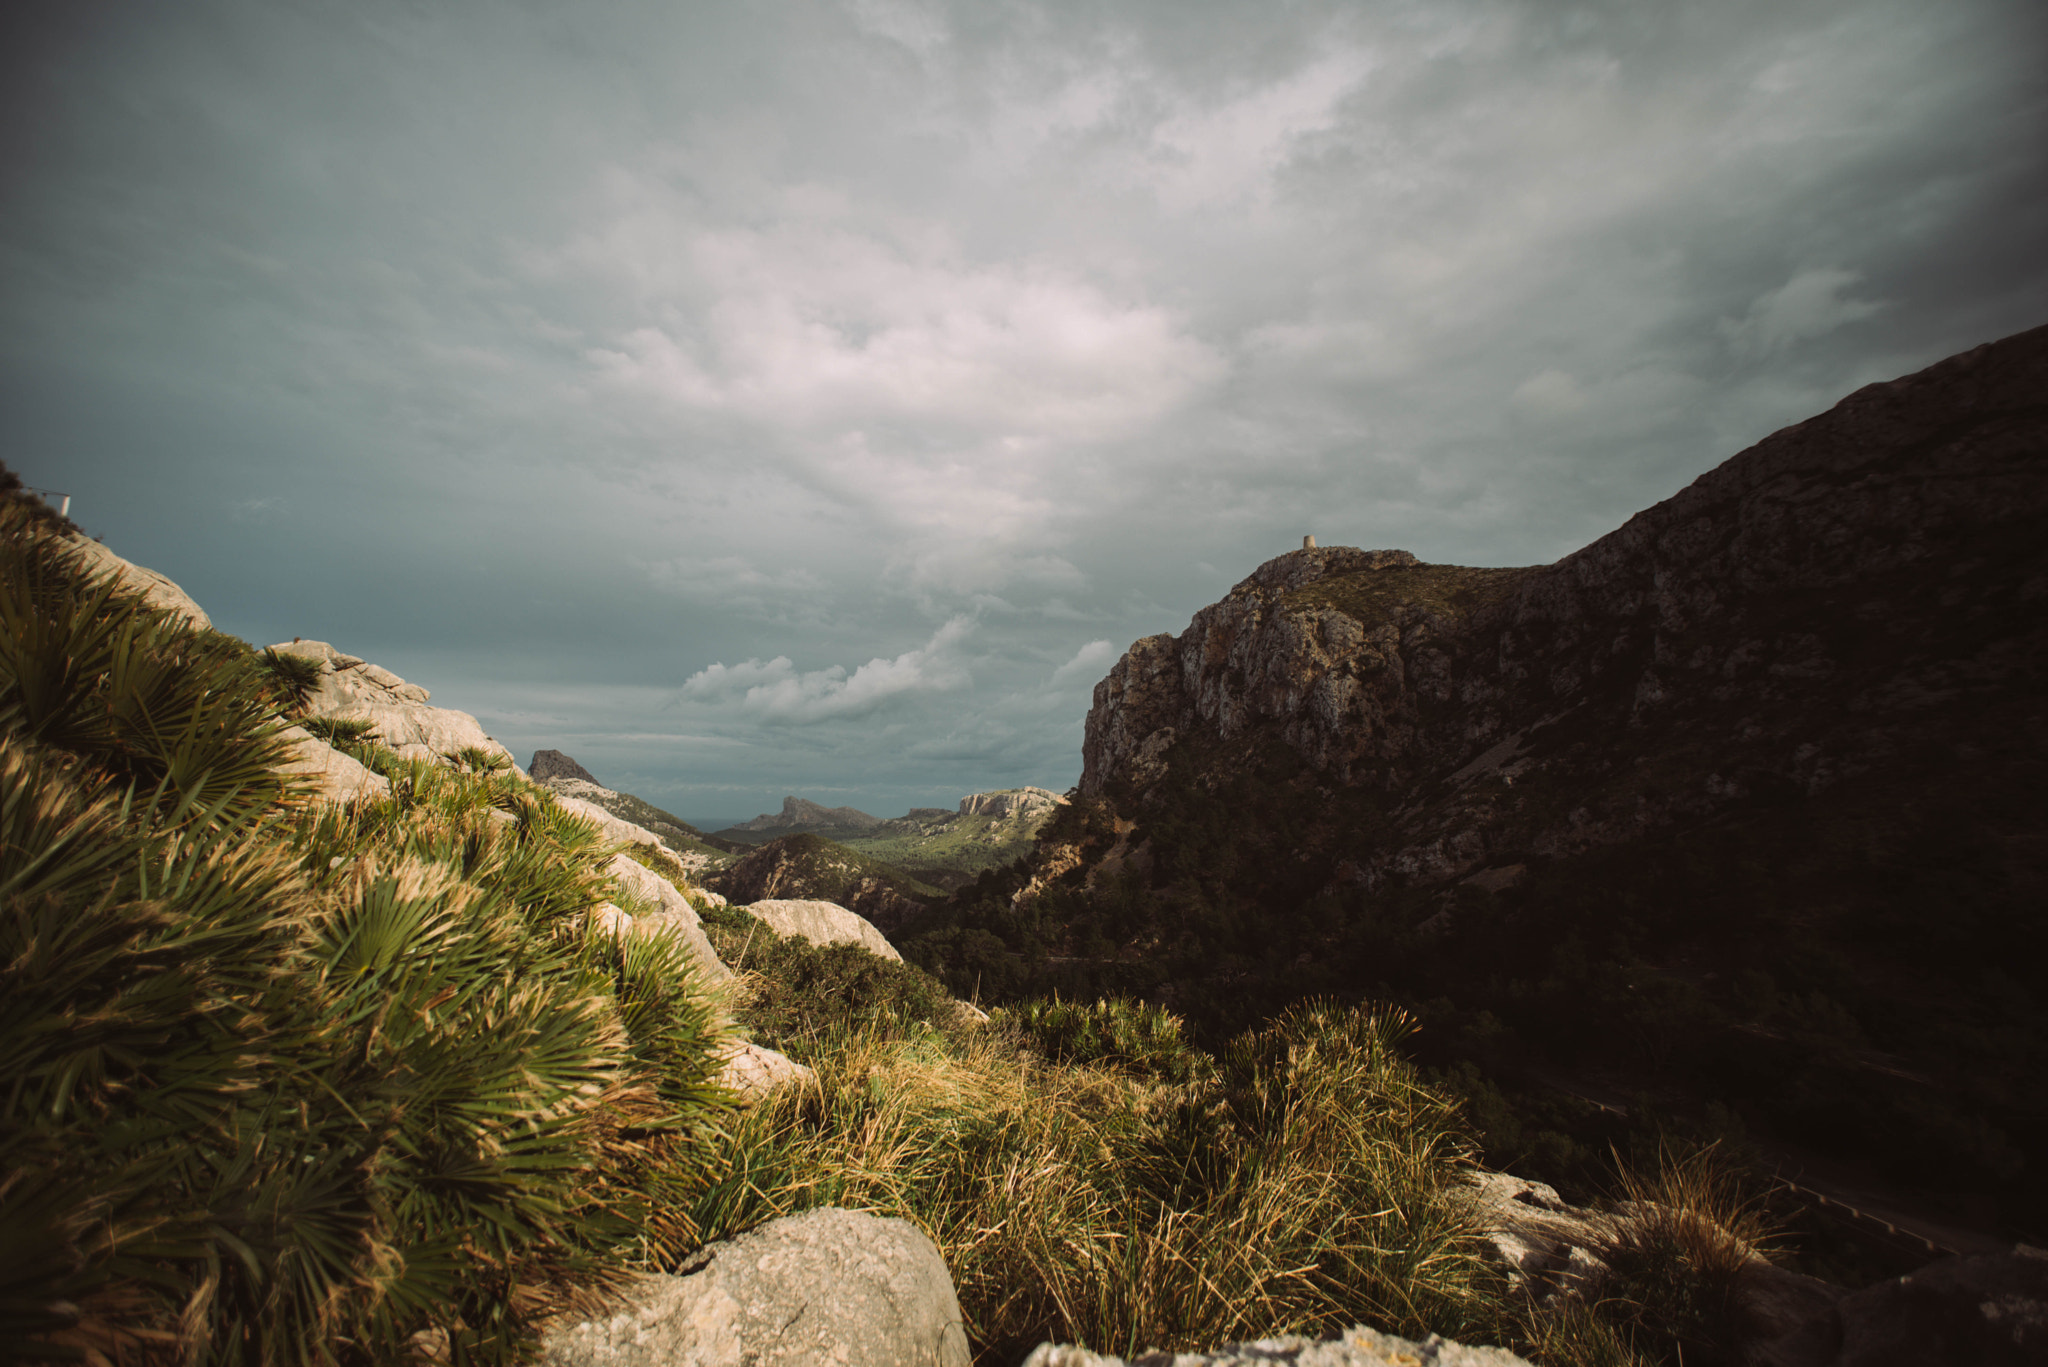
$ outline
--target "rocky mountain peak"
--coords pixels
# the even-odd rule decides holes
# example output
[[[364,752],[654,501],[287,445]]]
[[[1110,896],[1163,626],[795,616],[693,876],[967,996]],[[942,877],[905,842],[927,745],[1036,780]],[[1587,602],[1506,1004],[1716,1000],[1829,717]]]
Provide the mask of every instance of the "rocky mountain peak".
[[[803,828],[820,828],[865,830],[883,825],[885,820],[851,807],[828,808],[815,802],[791,795],[786,797],[779,815],[765,813],[730,829],[742,831],[758,831]]]
[[[534,752],[528,773],[535,782],[545,783],[552,779],[576,779],[602,788],[594,775],[565,753],[558,750],[542,749]]]

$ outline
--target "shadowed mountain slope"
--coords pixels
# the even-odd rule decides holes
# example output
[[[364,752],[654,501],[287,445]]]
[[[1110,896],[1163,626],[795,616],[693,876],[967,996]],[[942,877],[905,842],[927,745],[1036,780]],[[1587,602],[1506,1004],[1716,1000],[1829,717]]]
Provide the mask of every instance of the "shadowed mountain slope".
[[[905,954],[992,989],[1141,990],[1221,1030],[1306,993],[1396,997],[1431,1013],[1423,1048],[1446,1068],[1473,1066],[1475,1104],[1543,1078],[1651,1091],[1678,1111],[1721,1104],[1725,1125],[1857,1165],[2019,1233],[2048,1227],[2040,1080],[2048,1069],[2048,633],[2048,328],[2010,338],[1852,395],[1827,413],[1776,433],[1574,555],[1550,566],[1510,569],[1425,565],[1401,551],[1303,550],[1267,562],[1179,634],[1139,640],[1098,687],[1086,729],[1082,799],[1048,825],[1029,869],[983,879],[919,925]],[[1542,1148],[1567,1167],[1575,1140],[1523,1107],[1494,1126],[1497,1147]]]

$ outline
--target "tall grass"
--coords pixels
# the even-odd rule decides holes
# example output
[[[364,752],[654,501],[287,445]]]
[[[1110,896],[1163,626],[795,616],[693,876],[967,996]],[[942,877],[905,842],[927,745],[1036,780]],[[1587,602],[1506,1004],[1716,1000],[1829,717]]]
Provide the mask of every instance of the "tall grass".
[[[818,1084],[782,1095],[748,1117],[697,1211],[708,1234],[820,1204],[849,1206],[912,1219],[934,1238],[952,1271],[980,1358],[1007,1362],[1047,1337],[1128,1354],[1150,1347],[1193,1347],[1278,1332],[1335,1329],[1361,1319],[1408,1332],[1484,1330],[1500,1318],[1456,1182],[1468,1151],[1453,1107],[1421,1084],[1395,1047],[1408,1024],[1394,1013],[1307,1006],[1236,1042],[1202,1081],[1164,1084],[1106,1064],[1054,1064],[1029,1045],[1027,1032],[1001,1020],[980,1034],[851,1032],[810,1053]]]

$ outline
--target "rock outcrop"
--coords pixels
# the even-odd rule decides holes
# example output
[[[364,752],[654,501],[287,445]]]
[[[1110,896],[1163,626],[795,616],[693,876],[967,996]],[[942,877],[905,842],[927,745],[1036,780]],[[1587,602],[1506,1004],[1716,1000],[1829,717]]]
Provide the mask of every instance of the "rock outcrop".
[[[692,875],[717,866],[718,857],[710,853],[702,834],[633,795],[610,790],[590,780],[557,773],[535,780],[555,794],[559,800],[574,800],[575,810],[599,820],[614,837],[640,844],[656,841]]]
[[[389,796],[390,782],[360,763],[355,758],[336,749],[299,726],[291,726],[279,733],[289,746],[290,759],[278,768],[278,772],[299,778],[308,785],[308,796],[318,803],[343,803]]]
[[[2048,1362],[2048,1252],[2023,1246],[2011,1254],[1949,1257],[1849,1294],[1801,1328],[1759,1349],[1751,1358],[1756,1367],[1949,1367],[2040,1367]]]
[[[850,910],[828,901],[805,899],[769,899],[755,902],[744,908],[778,935],[799,937],[818,945],[841,944],[856,945],[880,957],[901,962],[901,955],[872,923]]]
[[[1524,1358],[1497,1347],[1468,1347],[1433,1335],[1420,1342],[1357,1326],[1331,1339],[1313,1339],[1291,1336],[1230,1345],[1204,1352],[1150,1351],[1129,1361],[1129,1367],[1425,1367],[1532,1367]],[[1123,1359],[1067,1345],[1042,1344],[1026,1359],[1022,1367],[1128,1367]]]
[[[814,1367],[830,1364],[906,1367],[967,1367],[971,1358],[959,1306],[947,1267],[928,1237],[907,1222],[825,1207],[782,1219],[698,1251],[673,1275],[643,1276],[627,1288],[616,1308],[603,1316],[554,1329],[544,1340],[540,1360],[549,1367]]]
[[[960,815],[990,817],[999,819],[1048,813],[1053,809],[1066,803],[1066,797],[1042,788],[1027,786],[1022,788],[973,794],[961,798],[958,809]],[[914,811],[906,820],[916,816]]]
[[[544,749],[535,751],[528,769],[529,778],[538,783],[546,783],[550,780],[561,778],[581,780],[594,786],[601,786],[595,776],[585,769],[571,757],[558,750]]]
[[[95,581],[111,577],[125,592],[141,598],[148,607],[177,616],[196,629],[211,630],[210,617],[178,585],[165,576],[124,559],[100,543],[80,536],[61,539],[57,544],[69,552],[77,566]]]
[[[324,641],[294,640],[271,647],[278,653],[312,660],[320,666],[321,676],[307,703],[306,714],[313,717],[371,722],[377,741],[405,758],[438,760],[472,747],[502,758],[515,769],[517,765],[508,749],[485,733],[475,717],[462,711],[429,706],[429,690],[409,683],[388,670],[339,651]]]
[[[1828,1312],[1844,1294],[1841,1287],[1778,1266],[1731,1234],[1696,1218],[1646,1203],[1625,1202],[1608,1211],[1571,1207],[1550,1186],[1503,1173],[1480,1171],[1470,1177],[1472,1207],[1481,1225],[1486,1256],[1507,1270],[1512,1284],[1540,1303],[1571,1295],[1591,1303],[1601,1299],[1614,1272],[1611,1263],[1617,1251],[1643,1239],[1647,1233],[1682,1222],[1693,1225],[1692,1239],[1718,1239],[1740,1267],[1733,1290],[1733,1308],[1746,1339],[1754,1344],[1776,1340]]]
[[[713,1081],[719,1086],[735,1094],[745,1103],[758,1102],[783,1086],[816,1082],[816,1073],[808,1067],[795,1062],[779,1052],[753,1042],[734,1038],[720,1046],[716,1054],[720,1067]]]
[[[625,900],[634,906],[629,925],[621,926],[611,917],[602,917],[605,923],[632,934],[667,933],[679,936],[710,981],[722,981],[732,974],[719,958],[703,931],[700,918],[685,896],[670,881],[622,853],[613,857],[607,868]]]

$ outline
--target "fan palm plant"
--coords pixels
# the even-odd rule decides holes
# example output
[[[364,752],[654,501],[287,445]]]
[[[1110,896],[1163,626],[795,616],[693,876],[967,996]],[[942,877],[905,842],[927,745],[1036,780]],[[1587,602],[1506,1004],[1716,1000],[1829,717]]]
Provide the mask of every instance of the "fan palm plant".
[[[674,947],[593,939],[581,913],[603,897],[608,849],[594,827],[560,818],[516,779],[405,761],[390,798],[339,809],[282,804],[274,679],[238,641],[188,630],[75,573],[0,507],[0,978],[0,1353],[16,1356],[335,1364],[395,1360],[419,1330],[438,1329],[456,1361],[508,1361],[523,1353],[534,1317],[577,1282],[597,1282],[690,1236],[685,1204],[726,1101],[708,1082],[721,1021]]]

